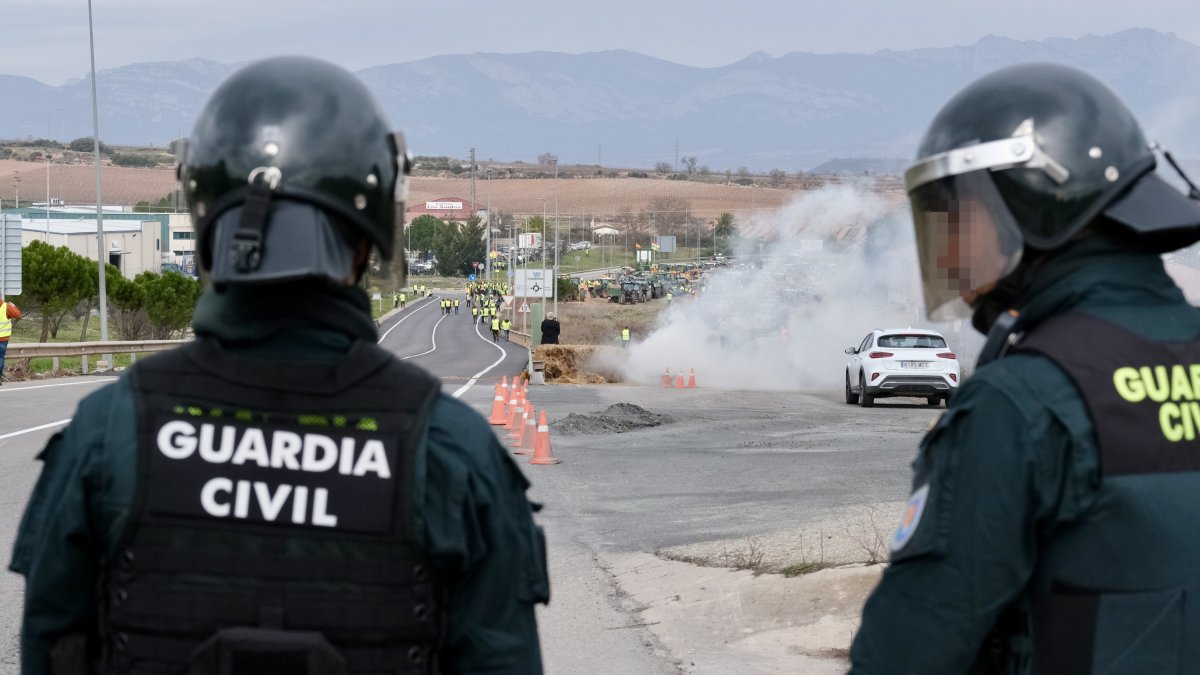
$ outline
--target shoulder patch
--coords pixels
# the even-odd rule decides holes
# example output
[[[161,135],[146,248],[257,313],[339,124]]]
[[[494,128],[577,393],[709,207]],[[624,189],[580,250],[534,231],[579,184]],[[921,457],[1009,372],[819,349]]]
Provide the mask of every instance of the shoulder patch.
[[[900,551],[910,542],[920,523],[928,497],[930,486],[927,482],[926,484],[914,491],[907,503],[902,520],[894,534],[891,544],[891,549],[893,553]]]

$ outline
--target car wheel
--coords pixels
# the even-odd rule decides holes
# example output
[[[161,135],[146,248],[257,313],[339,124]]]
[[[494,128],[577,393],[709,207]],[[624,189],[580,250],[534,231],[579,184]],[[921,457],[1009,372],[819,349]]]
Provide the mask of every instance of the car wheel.
[[[931,396],[927,397],[927,401],[928,405],[932,407],[936,407],[940,405],[942,398],[938,396]]]
[[[858,404],[862,407],[872,407],[874,404],[875,397],[867,393],[864,376],[861,372],[860,374]]]
[[[857,402],[857,396],[852,392],[848,372],[845,378],[845,404],[853,404]]]

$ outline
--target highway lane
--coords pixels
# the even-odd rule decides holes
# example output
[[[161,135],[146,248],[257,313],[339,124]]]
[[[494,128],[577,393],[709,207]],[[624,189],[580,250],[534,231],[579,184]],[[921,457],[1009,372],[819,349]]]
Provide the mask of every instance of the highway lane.
[[[419,306],[411,306],[398,315],[390,318],[380,327],[381,345],[402,359],[427,370],[442,379],[445,389],[457,397],[463,396],[478,383],[490,384],[504,376],[512,377],[524,369],[527,362],[527,349],[514,342],[492,342],[490,327],[474,323],[463,293],[441,292],[431,301],[425,301]],[[436,301],[443,297],[460,301],[459,314],[444,315]],[[489,404],[491,399],[491,389],[484,386]]]
[[[0,486],[0,568],[7,568],[20,518],[40,470],[40,464],[34,460],[50,437],[65,426],[80,399],[115,379],[107,376],[86,376],[29,382],[6,383],[0,390]],[[0,571],[0,673],[18,673],[18,639],[20,610],[23,600],[23,580],[15,574]]]

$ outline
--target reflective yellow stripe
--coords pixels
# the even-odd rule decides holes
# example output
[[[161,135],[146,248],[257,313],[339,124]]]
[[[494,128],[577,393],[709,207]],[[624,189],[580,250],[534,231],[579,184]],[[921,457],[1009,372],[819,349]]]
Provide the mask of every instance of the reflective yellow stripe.
[[[8,318],[7,311],[7,302],[3,303],[0,303],[0,338],[7,338],[11,336],[12,328],[12,321]]]

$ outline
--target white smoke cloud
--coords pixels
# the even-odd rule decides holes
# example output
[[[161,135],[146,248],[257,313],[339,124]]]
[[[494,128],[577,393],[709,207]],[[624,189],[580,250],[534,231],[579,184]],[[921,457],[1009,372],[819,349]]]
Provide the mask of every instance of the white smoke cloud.
[[[940,329],[968,366],[969,354],[963,354],[962,336],[969,333],[967,352],[977,352],[979,340],[964,323],[936,325],[924,320],[911,218],[901,194],[878,194],[865,185],[839,185],[804,193],[782,209],[738,223],[742,234],[737,267],[717,270],[706,280],[707,290],[697,298],[678,301],[660,315],[658,327],[645,339],[631,346],[621,367],[628,382],[655,382],[668,367],[673,374],[694,369],[701,386],[755,389],[826,389],[842,387],[846,347],[857,346],[870,329],[916,326]]]

